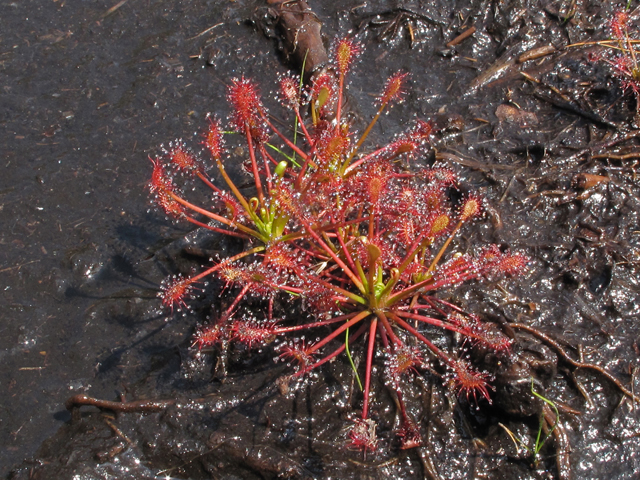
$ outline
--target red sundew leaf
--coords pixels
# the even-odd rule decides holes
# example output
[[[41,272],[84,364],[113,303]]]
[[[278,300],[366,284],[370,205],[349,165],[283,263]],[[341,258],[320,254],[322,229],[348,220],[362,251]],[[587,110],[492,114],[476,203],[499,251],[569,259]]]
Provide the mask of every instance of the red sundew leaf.
[[[289,271],[293,272],[298,271],[302,268],[309,265],[306,255],[302,252],[295,252],[288,246],[282,243],[276,243],[275,245],[269,246],[264,256],[264,262],[267,267],[272,268],[278,272],[283,271]]]
[[[175,168],[178,172],[192,173],[200,168],[200,166],[194,154],[186,146],[181,140],[177,140],[168,152],[168,156],[171,166]]]
[[[217,324],[213,325],[208,325],[200,327],[195,333],[193,338],[192,347],[197,346],[199,350],[205,348],[214,346],[221,342],[227,335],[226,330],[220,325]]]
[[[295,362],[297,365],[298,371],[303,373],[306,372],[308,366],[313,363],[313,357],[308,353],[309,349],[303,339],[299,341],[294,341],[283,344],[279,348],[280,353],[279,358],[284,361],[291,362]]]
[[[384,91],[377,101],[381,104],[387,104],[393,101],[400,102],[405,93],[404,84],[410,73],[401,73],[399,72],[388,78],[385,84]]]
[[[391,178],[391,170],[389,165],[385,163],[376,163],[362,170],[350,180],[348,189],[352,192],[358,192],[362,200],[367,200],[371,205],[376,205],[384,199],[387,188]],[[357,197],[352,196],[355,202]]]
[[[477,278],[481,275],[477,265],[477,261],[469,255],[464,254],[455,256],[444,264],[438,268],[434,276],[434,283],[438,283],[440,287],[454,286],[464,281]]]
[[[231,339],[246,345],[249,349],[253,348],[257,343],[258,345],[267,343],[274,338],[276,325],[275,322],[269,322],[261,324],[255,320],[247,320],[245,321],[239,320],[234,322],[231,328]]]
[[[454,312],[447,315],[447,322],[455,326],[469,328],[469,329],[477,327],[478,323],[478,318],[474,315],[466,315],[459,312]]]
[[[292,75],[282,75],[279,81],[280,87],[281,101],[284,106],[290,108],[299,108],[301,101],[300,81],[299,77]]]
[[[172,312],[175,307],[179,309],[188,307],[184,299],[189,296],[193,290],[192,279],[179,276],[176,276],[164,281],[159,294],[165,307],[169,307]]]
[[[411,372],[417,373],[416,369],[424,363],[424,359],[419,349],[403,345],[388,354],[389,356],[386,365],[389,376],[395,384],[398,384],[401,376]]]
[[[278,188],[273,190],[271,194],[272,199],[282,211],[297,219],[303,219],[307,221],[311,220],[308,211],[300,197],[300,194],[294,190],[294,186],[284,181],[279,183]]]
[[[354,61],[360,54],[362,50],[361,45],[352,38],[342,38],[337,43],[334,52],[334,59],[339,74],[343,76],[347,73]]]
[[[228,98],[233,108],[232,121],[234,128],[240,132],[244,132],[247,127],[251,135],[257,140],[266,140],[268,136],[267,130],[261,117],[264,112],[264,107],[260,99],[257,86],[251,81],[243,77],[239,79],[233,79],[228,91]]]
[[[625,40],[628,34],[628,29],[629,17],[627,13],[623,10],[619,10],[614,13],[613,17],[610,22],[610,26],[613,36],[616,40],[623,41]]]
[[[416,197],[419,199],[420,203],[426,211],[425,213],[431,216],[435,213],[439,215],[445,214],[450,217],[451,213],[451,206],[450,201],[446,194],[446,188],[440,184],[431,185],[431,184],[425,187],[424,184]]]
[[[397,434],[400,444],[400,449],[405,450],[423,446],[423,440],[420,432],[420,428],[412,421],[405,417],[402,422],[402,424]]]
[[[386,179],[377,175],[376,177],[371,177],[367,183],[370,200],[371,204],[375,205],[379,202],[383,192],[386,185]]]
[[[327,72],[323,72],[315,78],[310,90],[309,95],[312,109],[317,112],[320,118],[319,120],[333,111],[336,100],[338,87],[334,76]],[[324,125],[314,121],[314,126],[321,131],[326,130],[330,125]]]
[[[393,226],[396,234],[396,239],[398,239],[401,246],[408,247],[412,245],[416,238],[418,233],[418,227],[411,216],[404,216],[402,217],[395,217],[396,221]]]
[[[246,217],[243,207],[233,195],[226,191],[222,191],[213,193],[213,200],[218,208],[222,210],[226,209],[226,218],[235,223],[244,221]]]
[[[302,287],[304,291],[302,298],[303,302],[303,310],[307,310],[311,313],[320,317],[326,316],[336,308],[336,297],[334,292],[315,281],[313,279],[314,275],[308,273],[302,277],[303,284]]]
[[[435,184],[440,187],[447,188],[453,187],[457,188],[458,181],[458,177],[452,169],[441,167],[437,168],[428,169],[424,170],[423,173],[427,179]]]
[[[488,389],[491,388],[489,382],[492,378],[489,374],[478,371],[472,368],[470,364],[464,360],[460,359],[455,361],[450,366],[452,369],[452,379],[454,383],[454,387],[460,397],[463,395],[469,400],[471,395],[477,404],[478,399],[477,395],[480,394],[491,404],[492,403]]]
[[[498,260],[503,255],[498,245],[492,244],[484,248],[483,248],[478,258],[481,262],[485,264],[489,264],[493,262]]]
[[[202,143],[210,153],[213,159],[221,159],[224,152],[224,144],[222,130],[219,120],[209,117],[209,127],[204,136],[204,140]]]
[[[391,160],[401,155],[406,154],[410,159],[413,155],[420,147],[419,143],[408,138],[402,138],[389,144],[385,149],[384,153],[384,157]]]
[[[513,276],[522,273],[526,268],[530,261],[528,257],[522,254],[518,253],[512,254],[504,254],[496,266],[497,271],[504,274]]]
[[[490,349],[495,352],[500,352],[504,353],[508,352],[511,348],[513,341],[498,329],[493,324],[481,321],[477,315],[454,312],[447,316],[447,322],[457,327],[460,334],[473,345],[481,345]]]
[[[420,195],[413,186],[403,185],[396,194],[394,201],[389,203],[385,209],[389,214],[404,215],[413,215],[411,216],[419,215],[418,201],[417,200],[420,196]]]
[[[426,122],[421,120],[417,120],[417,123],[411,133],[412,137],[416,140],[425,141],[429,141],[433,132],[433,123],[430,121]]]
[[[176,187],[172,179],[168,176],[164,167],[158,158],[154,160],[150,159],[153,165],[153,170],[149,187],[150,191],[154,196],[154,200],[158,207],[168,216],[175,219],[180,219],[186,217],[186,208],[178,202],[172,195],[178,195]]]
[[[492,245],[482,250],[478,258],[478,263],[483,274],[488,275],[508,275],[512,276],[520,274],[525,270],[530,260],[527,256],[518,252],[514,253],[502,253],[497,245]]]
[[[237,283],[242,284],[251,281],[251,275],[244,264],[226,262],[217,270],[217,276],[228,284],[233,284]]]
[[[246,264],[236,262],[224,265],[218,269],[217,275],[228,284],[234,284],[247,288],[247,293],[251,293],[264,299],[272,297],[275,292],[278,291],[276,274],[273,270],[266,267],[261,262],[257,262]]]
[[[351,140],[346,130],[339,128],[324,130],[316,142],[317,162],[320,166],[334,171],[344,159],[351,147]]]
[[[460,209],[460,221],[465,222],[472,218],[480,215],[483,209],[482,205],[482,201],[479,196],[473,195],[469,195],[464,201]]]
[[[153,159],[150,156],[149,159],[153,166],[150,184],[149,183],[150,193],[156,193],[166,189],[172,185],[171,179],[167,176],[164,165],[162,163],[159,158]]]
[[[483,330],[482,335],[478,335],[476,338],[478,344],[485,346],[495,352],[504,353],[511,351],[514,341],[492,326],[487,328],[486,325]]]
[[[429,231],[431,236],[434,236],[442,234],[446,232],[451,220],[449,215],[444,214],[440,214],[434,218],[430,225]]]
[[[168,217],[176,219],[182,219],[186,217],[187,211],[185,207],[175,200],[175,198],[169,194],[170,190],[166,188],[156,192],[155,201],[158,206]]]

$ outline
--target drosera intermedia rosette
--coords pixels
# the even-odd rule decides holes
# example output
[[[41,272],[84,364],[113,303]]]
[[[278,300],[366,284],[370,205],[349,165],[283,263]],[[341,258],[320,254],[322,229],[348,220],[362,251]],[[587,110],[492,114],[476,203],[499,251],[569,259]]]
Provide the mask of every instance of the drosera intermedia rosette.
[[[462,230],[482,214],[483,201],[477,194],[460,192],[456,172],[443,166],[426,166],[422,163],[433,130],[430,122],[418,121],[404,133],[369,151],[365,142],[382,114],[405,95],[408,74],[400,72],[390,76],[377,100],[377,113],[359,135],[345,119],[344,100],[347,76],[362,48],[353,38],[336,41],[332,68],[317,76],[307,90],[293,75],[280,78],[280,102],[294,114],[295,136],[276,127],[261,100],[256,82],[243,77],[231,80],[227,93],[232,110],[230,128],[245,141],[245,169],[251,179],[251,194],[238,186],[224,168],[231,158],[224,146],[222,123],[212,117],[203,141],[204,153],[195,153],[182,142],[175,142],[154,160],[150,191],[161,210],[170,217],[243,240],[244,249],[188,277],[177,277],[167,282],[160,295],[167,308],[184,307],[197,285],[210,276],[221,280],[232,300],[210,323],[196,329],[192,348],[214,347],[236,342],[254,350],[277,340],[276,357],[289,362],[294,370],[281,384],[303,377],[336,357],[350,362],[362,391],[362,406],[347,436],[352,447],[369,452],[378,445],[376,420],[371,416],[373,368],[379,358],[384,367],[375,369],[395,394],[401,420],[397,435],[402,449],[422,445],[421,430],[405,406],[405,382],[427,371],[439,376],[457,394],[472,401],[491,400],[491,375],[475,366],[467,351],[476,346],[509,356],[511,341],[498,327],[436,296],[437,291],[471,281],[520,275],[529,261],[522,253],[511,253],[493,245],[475,247],[475,252],[455,252],[455,239]],[[204,207],[190,202],[176,182],[185,175],[198,179],[212,192],[213,206]],[[274,300],[283,305],[305,305],[298,320],[274,318]],[[465,339],[458,347],[444,347],[432,337],[433,326]],[[243,306],[248,296],[264,300],[265,308],[261,316]],[[359,369],[354,366],[351,355],[362,355]],[[215,166],[216,178],[208,173]]]

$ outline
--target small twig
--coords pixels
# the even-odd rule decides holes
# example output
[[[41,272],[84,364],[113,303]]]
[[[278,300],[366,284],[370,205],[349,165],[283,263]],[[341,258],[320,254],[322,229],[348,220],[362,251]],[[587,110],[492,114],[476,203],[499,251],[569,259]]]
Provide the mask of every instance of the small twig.
[[[464,95],[471,95],[482,89],[489,84],[494,82],[512,72],[518,69],[515,64],[515,59],[507,57],[503,55],[490,67],[484,71],[472,81]]]
[[[107,17],[112,14],[125,4],[129,0],[121,0],[121,1],[117,3],[117,4],[110,8],[103,14],[101,18],[103,19]]]
[[[222,25],[225,23],[221,22],[220,22],[208,28],[194,36],[187,39],[187,41],[189,41],[197,38],[206,34],[217,27]]]
[[[517,63],[524,63],[528,61],[537,59],[551,54],[557,51],[552,44],[547,45],[529,50],[521,54],[517,59]],[[525,72],[520,72],[523,74]]]
[[[85,406],[94,406],[103,409],[110,410],[116,412],[121,412],[130,413],[135,412],[139,413],[156,412],[163,410],[176,403],[176,399],[164,400],[142,400],[126,402],[122,402],[110,401],[98,399],[81,394],[78,394],[68,399],[65,404],[66,410],[71,410]]]
[[[133,446],[133,443],[129,437],[125,434],[112,422],[108,419],[105,418],[104,420],[106,424],[110,427],[117,436],[121,437],[124,441],[131,446]]]
[[[595,408],[595,404],[592,399],[589,393],[584,386],[576,377],[574,372],[567,370],[567,374],[574,386],[581,394],[587,402],[591,408]]]
[[[616,378],[600,366],[589,363],[577,361],[571,358],[562,346],[556,341],[544,333],[534,328],[524,324],[514,323],[509,323],[509,327],[527,331],[541,340],[556,351],[562,358],[566,362],[577,369],[581,368],[594,370],[606,378],[612,383],[625,395],[635,401],[640,401],[640,398],[635,395],[629,390]]]
[[[602,154],[592,155],[591,159],[602,159],[621,160],[625,160],[635,158],[640,158],[640,152],[632,152],[627,154],[622,155],[610,153],[606,153]]]
[[[537,198],[542,196],[546,197],[553,196],[561,196],[566,194],[567,192],[563,190],[544,190],[546,191],[539,192],[528,196],[527,198],[531,199],[532,198]]]
[[[39,260],[32,260],[32,261],[9,267],[7,267],[0,269],[0,273],[8,271],[15,269],[19,269],[27,265],[39,262]]]
[[[449,48],[459,44],[460,43],[472,35],[476,32],[476,30],[475,26],[472,26],[464,31],[452,40],[446,44],[446,47]]]
[[[505,189],[503,194],[500,199],[498,203],[502,203],[505,200],[510,189],[513,184],[516,177],[514,174],[509,181],[507,186]]]

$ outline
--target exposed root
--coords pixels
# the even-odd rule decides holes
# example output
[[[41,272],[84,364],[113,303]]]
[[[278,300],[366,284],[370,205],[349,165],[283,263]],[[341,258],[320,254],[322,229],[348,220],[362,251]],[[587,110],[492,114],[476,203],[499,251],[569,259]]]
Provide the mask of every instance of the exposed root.
[[[577,369],[588,369],[596,371],[607,379],[617,387],[619,391],[636,402],[640,402],[640,397],[637,396],[628,389],[616,378],[602,367],[591,363],[583,362],[574,360],[559,343],[544,333],[533,327],[524,324],[516,323],[507,324],[512,328],[523,330],[528,332],[541,340],[556,351],[565,362]]]
[[[559,480],[571,480],[571,469],[569,453],[570,453],[570,445],[567,432],[564,427],[556,417],[556,414],[548,404],[545,404],[543,408],[543,414],[545,422],[545,430],[552,428],[556,446],[556,464]]]
[[[72,411],[83,406],[94,406],[99,408],[116,412],[133,413],[145,413],[161,411],[176,403],[176,399],[164,400],[142,400],[126,402],[109,401],[98,399],[81,394],[78,394],[68,399],[65,404],[67,410]]]

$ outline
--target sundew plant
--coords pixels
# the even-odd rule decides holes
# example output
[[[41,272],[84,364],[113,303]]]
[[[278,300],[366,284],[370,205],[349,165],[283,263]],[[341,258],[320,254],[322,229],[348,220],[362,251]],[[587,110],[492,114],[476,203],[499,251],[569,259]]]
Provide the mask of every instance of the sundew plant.
[[[436,296],[438,290],[474,280],[521,274],[527,263],[526,257],[489,244],[469,253],[457,253],[451,244],[462,229],[483,213],[482,198],[461,192],[456,174],[450,168],[424,165],[433,125],[419,119],[408,131],[373,149],[365,143],[381,114],[404,97],[407,75],[399,72],[388,79],[377,99],[377,112],[363,132],[355,132],[345,118],[344,101],[347,77],[362,47],[348,37],[335,43],[331,68],[315,77],[308,89],[293,75],[279,79],[280,101],[291,113],[293,134],[275,125],[262,102],[255,82],[245,78],[232,79],[227,92],[232,111],[227,127],[246,142],[244,167],[251,180],[251,189],[241,188],[225,170],[231,160],[223,139],[227,133],[221,121],[212,116],[199,153],[181,141],[174,141],[152,160],[150,190],[156,204],[168,216],[220,234],[240,238],[244,247],[241,252],[220,259],[191,276],[174,276],[164,283],[160,297],[167,308],[185,308],[188,300],[209,277],[221,280],[233,301],[208,324],[196,330],[192,348],[220,347],[236,341],[254,349],[276,341],[276,358],[284,360],[293,368],[283,383],[302,378],[332,359],[350,362],[362,390],[362,405],[349,432],[350,445],[364,451],[376,449],[376,421],[370,416],[373,364],[382,358],[381,377],[397,395],[401,422],[397,433],[402,449],[421,445],[420,430],[405,408],[403,385],[410,376],[432,371],[455,393],[473,401],[490,400],[491,376],[473,365],[466,351],[475,345],[507,356],[512,341],[497,327]],[[180,186],[187,176],[195,178],[210,190],[211,202],[205,206],[192,203]],[[432,337],[435,326],[465,339],[458,348],[440,348]],[[301,307],[297,319],[274,317],[274,303]],[[250,297],[263,299],[263,313],[244,307],[243,302]],[[351,358],[355,354],[362,356],[357,369]]]

